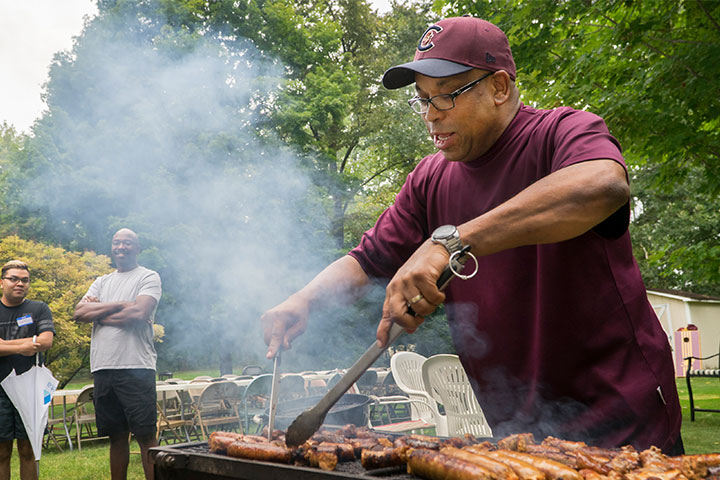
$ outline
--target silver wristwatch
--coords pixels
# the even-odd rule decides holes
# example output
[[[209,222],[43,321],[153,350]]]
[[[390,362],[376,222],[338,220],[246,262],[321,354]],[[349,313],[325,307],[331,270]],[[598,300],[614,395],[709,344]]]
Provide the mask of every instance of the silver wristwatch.
[[[450,255],[460,250],[462,246],[459,233],[457,229],[454,225],[444,225],[435,229],[431,236],[432,243],[443,245]]]

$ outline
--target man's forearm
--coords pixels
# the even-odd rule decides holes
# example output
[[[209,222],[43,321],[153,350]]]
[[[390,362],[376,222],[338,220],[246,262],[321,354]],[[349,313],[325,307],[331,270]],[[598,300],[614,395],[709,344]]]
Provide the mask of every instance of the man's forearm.
[[[74,321],[82,323],[92,323],[109,316],[123,309],[124,305],[128,302],[110,302],[106,303],[92,302],[80,303],[76,307],[73,318]]]
[[[103,325],[122,326],[134,323],[150,323],[156,306],[157,302],[154,298],[146,295],[140,295],[132,302],[127,302],[123,304],[121,309],[99,320],[99,323]]]
[[[331,264],[322,271],[310,282],[304,287],[293,295],[305,298],[313,308],[333,302],[342,303],[351,303],[361,297],[364,292],[364,288],[369,284],[369,278],[355,258],[349,255],[345,255]]]
[[[464,244],[471,244],[473,253],[477,255],[485,255],[520,246],[553,243],[571,239],[588,231],[605,219],[628,201],[629,191],[623,167],[612,160],[594,160],[566,167],[540,180],[503,204],[485,214],[458,227]]]

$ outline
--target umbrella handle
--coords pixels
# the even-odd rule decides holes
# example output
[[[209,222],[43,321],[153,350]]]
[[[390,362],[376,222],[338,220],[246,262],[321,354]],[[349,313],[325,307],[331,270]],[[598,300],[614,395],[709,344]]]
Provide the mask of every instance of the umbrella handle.
[[[39,358],[40,352],[36,352],[35,359],[35,366],[39,366]],[[33,340],[32,338],[33,343],[35,343],[37,338],[37,335],[33,335]]]

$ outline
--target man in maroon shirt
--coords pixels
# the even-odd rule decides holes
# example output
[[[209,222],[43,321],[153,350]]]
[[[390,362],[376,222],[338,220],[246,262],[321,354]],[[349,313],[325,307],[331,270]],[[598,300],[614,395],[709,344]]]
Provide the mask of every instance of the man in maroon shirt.
[[[377,339],[385,345],[390,325],[395,321],[412,333],[439,304],[445,302],[454,344],[495,436],[526,431],[586,441],[606,447],[630,444],[642,449],[654,444],[669,453],[682,453],[680,410],[668,342],[648,301],[629,240],[629,183],[620,147],[599,116],[567,108],[540,111],[521,104],[515,81],[515,63],[505,34],[489,22],[469,17],[449,18],[429,27],[419,41],[414,61],[388,69],[382,80],[386,88],[399,88],[414,83],[416,94],[408,103],[422,118],[439,152],[424,158],[412,172],[394,202],[354,250],[325,269],[305,287],[263,315],[269,359],[305,330],[309,311],[326,298],[352,294],[375,278],[389,278]],[[457,279],[442,293],[435,285],[450,256],[464,244],[477,259],[478,275],[466,280]]]

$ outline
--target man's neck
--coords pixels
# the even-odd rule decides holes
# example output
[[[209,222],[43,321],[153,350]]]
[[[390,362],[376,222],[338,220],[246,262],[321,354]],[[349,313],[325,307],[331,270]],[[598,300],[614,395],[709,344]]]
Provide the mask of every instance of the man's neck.
[[[135,263],[131,265],[117,265],[117,270],[119,273],[123,273],[128,272],[133,270],[139,266],[137,263]]]
[[[13,307],[21,305],[25,300],[25,298],[24,298],[18,302],[12,302],[9,300],[3,295],[4,296],[0,297],[0,301],[4,306],[9,307]]]

